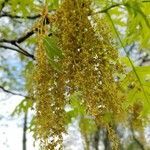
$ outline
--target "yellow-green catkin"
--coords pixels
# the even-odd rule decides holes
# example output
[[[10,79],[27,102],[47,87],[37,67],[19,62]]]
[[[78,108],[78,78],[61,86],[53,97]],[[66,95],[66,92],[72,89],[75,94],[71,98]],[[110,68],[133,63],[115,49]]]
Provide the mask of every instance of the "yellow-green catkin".
[[[52,69],[47,56],[46,53],[43,41],[44,37],[48,35],[49,31],[49,26],[45,22],[47,15],[46,17],[45,11],[47,10],[44,10],[43,16],[42,16],[37,25],[38,34],[37,35],[36,62],[34,70],[33,81],[33,89],[32,93],[34,98],[36,102],[36,115],[34,119],[35,129],[35,139],[40,141],[40,146],[42,150],[50,150],[61,149],[62,147],[61,142],[62,144],[62,133],[65,131],[64,126],[64,105],[63,96],[64,88],[63,84],[64,80],[63,81],[63,76],[56,72]]]
[[[59,8],[54,15],[49,17],[53,32],[53,36],[57,37],[58,41],[58,46],[62,51],[64,58],[58,62],[62,68],[60,72],[56,71],[49,63],[44,48],[43,41],[43,37],[49,33],[48,30],[47,25],[43,25],[39,27],[38,44],[36,51],[36,62],[33,89],[34,97],[36,100],[36,115],[35,119],[36,123],[36,137],[41,140],[42,149],[46,148],[51,150],[56,149],[57,145],[61,145],[62,139],[62,132],[65,132],[65,113],[64,108],[67,103],[66,99],[66,95],[68,96],[75,92],[81,91],[84,102],[87,109],[87,113],[93,116],[98,126],[107,125],[112,119],[116,121],[122,112],[122,105],[123,97],[119,89],[119,83],[115,81],[113,75],[120,69],[120,65],[117,60],[118,56],[117,51],[112,47],[111,38],[108,27],[104,19],[98,16],[94,17],[92,15],[91,0],[63,0]],[[39,23],[43,24],[44,19]]]
[[[77,91],[82,91],[85,105],[88,113],[95,117],[96,125],[105,125],[107,122],[107,114],[117,120],[122,112],[122,107],[121,105],[124,98],[120,92],[118,83],[114,81],[113,74],[118,71],[122,69],[117,67],[121,65],[117,61],[118,56],[117,52],[113,47],[111,42],[111,38],[108,27],[104,19],[99,17],[92,17],[91,0],[74,1],[70,0],[64,0],[60,8],[56,14],[56,20],[54,24],[57,28],[57,34],[59,41],[59,45],[64,53],[65,57],[62,64],[65,78],[67,79],[67,86],[69,87],[70,93]]]
[[[113,74],[117,71],[119,65],[117,61],[118,55],[116,50],[114,49],[110,40],[110,34],[107,32],[109,31],[104,19],[99,18],[98,17],[99,21],[92,17],[91,2],[90,0],[75,1],[69,0],[64,0],[60,8],[56,14],[56,20],[54,24],[57,28],[57,34],[59,41],[59,45],[64,53],[65,57],[62,64],[65,77],[68,81],[66,86],[68,86],[70,90],[69,92],[82,91],[84,99],[85,105],[87,106],[87,110],[91,115],[95,117],[98,124],[101,123],[105,119],[102,119],[105,114],[110,113],[115,117],[122,112],[121,105],[123,98],[119,89],[118,83],[114,81]]]

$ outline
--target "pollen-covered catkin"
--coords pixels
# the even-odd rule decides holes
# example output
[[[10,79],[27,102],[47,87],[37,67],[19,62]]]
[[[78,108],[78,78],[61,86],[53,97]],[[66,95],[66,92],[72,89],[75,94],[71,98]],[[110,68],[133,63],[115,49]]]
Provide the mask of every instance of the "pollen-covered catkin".
[[[92,13],[90,0],[76,1],[68,0],[64,0],[60,8],[56,14],[56,20],[54,23],[57,29],[57,35],[59,40],[59,44],[65,56],[62,66],[63,64],[64,75],[68,82],[68,85],[71,93],[77,91],[82,91],[83,93],[84,101],[88,112],[95,117],[98,124],[102,124],[103,119],[102,118],[107,112],[113,114],[114,116],[119,114],[122,110],[121,105],[123,98],[119,89],[118,83],[114,82],[113,74],[116,72],[119,65],[117,61],[118,56],[117,52],[113,47],[111,43],[110,38],[109,29],[105,22],[105,20],[100,18],[96,19],[89,14],[93,14]]]
[[[47,150],[51,150],[56,149],[56,147],[60,149],[62,148],[60,143],[62,143],[62,132],[64,132],[65,131],[64,126],[64,103],[64,84],[63,75],[61,75],[54,70],[52,69],[47,56],[44,45],[43,40],[48,34],[48,26],[44,23],[45,17],[44,15],[43,17],[38,24],[37,44],[36,53],[36,63],[34,68],[32,90],[33,96],[36,101],[36,115],[34,119],[34,123],[35,127],[34,133],[35,139],[40,141],[40,146],[42,150],[46,149]]]
[[[58,10],[53,15],[48,17],[51,24],[51,29],[53,36],[57,37],[58,41],[57,46],[62,52],[64,57],[57,62],[62,66],[60,71],[55,70],[50,64],[48,58],[44,49],[44,45],[41,38],[48,33],[46,27],[49,25],[44,25],[39,29],[42,31],[39,35],[38,46],[36,52],[36,58],[37,62],[35,69],[33,92],[36,100],[36,118],[35,116],[36,124],[36,136],[40,139],[43,144],[43,149],[55,150],[58,145],[62,145],[62,133],[65,132],[65,114],[64,107],[69,103],[66,98],[75,92],[82,92],[83,102],[86,108],[87,113],[94,117],[97,125],[106,127],[112,121],[107,118],[117,120],[122,112],[123,115],[121,104],[123,100],[123,97],[119,89],[119,83],[114,80],[114,74],[118,71],[117,69],[121,70],[120,64],[117,62],[118,56],[117,51],[112,47],[110,32],[104,18],[97,16],[98,15],[92,16],[91,0],[63,0]]]

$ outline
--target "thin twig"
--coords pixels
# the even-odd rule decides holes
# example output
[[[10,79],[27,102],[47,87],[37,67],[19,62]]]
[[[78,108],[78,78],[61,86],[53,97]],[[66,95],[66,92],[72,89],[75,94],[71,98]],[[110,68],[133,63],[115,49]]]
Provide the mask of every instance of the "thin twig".
[[[106,13],[111,9],[116,7],[125,6],[126,6],[127,3],[118,3],[114,4],[106,8],[101,10],[91,14],[94,15],[100,13]],[[150,2],[150,0],[144,0],[146,1],[142,1],[142,3]],[[142,13],[142,15],[143,15],[143,14]]]
[[[2,86],[0,84],[0,89],[9,94],[16,95],[28,98],[28,96],[20,94],[21,93],[17,93],[6,89]]]
[[[14,19],[36,19],[40,17],[41,15],[40,14],[32,16],[24,16],[14,15],[4,12],[0,15],[0,18],[4,17],[8,17]]]
[[[34,61],[35,59],[34,55],[31,54],[26,51],[20,46],[16,43],[13,44],[20,49],[24,54],[25,55],[33,59]]]
[[[35,59],[34,57],[35,56],[31,54],[25,51],[25,52],[21,50],[8,46],[2,45],[0,45],[1,48],[7,49],[18,52],[30,58]]]
[[[109,10],[116,7],[123,6],[123,4],[119,3],[117,4],[115,4],[108,7],[102,10],[96,12],[91,15],[94,15],[100,13],[105,13]]]
[[[34,34],[35,31],[32,30],[26,33],[26,34],[22,36],[17,39],[13,40],[3,39],[0,40],[0,42],[4,42],[12,44],[17,43],[22,43],[23,42]]]
[[[22,141],[23,149],[21,150],[27,150],[27,127],[28,115],[28,111],[26,112],[24,112],[24,117],[23,130],[23,134]]]

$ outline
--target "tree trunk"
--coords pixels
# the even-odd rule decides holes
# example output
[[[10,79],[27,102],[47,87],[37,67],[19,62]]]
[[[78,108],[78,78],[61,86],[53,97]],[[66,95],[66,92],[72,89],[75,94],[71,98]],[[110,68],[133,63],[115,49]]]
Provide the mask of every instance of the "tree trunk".
[[[99,150],[99,144],[100,136],[99,132],[100,130],[99,129],[95,132],[94,137],[94,142],[93,146],[95,150]]]
[[[104,131],[104,144],[105,150],[111,150],[110,143],[108,135],[108,131],[106,131],[108,130]]]
[[[23,142],[22,140],[23,144],[22,142],[23,146],[23,150],[27,150],[27,145],[26,147],[27,140],[26,136],[27,132],[26,134],[27,130],[27,112],[25,112],[24,117],[23,130]]]

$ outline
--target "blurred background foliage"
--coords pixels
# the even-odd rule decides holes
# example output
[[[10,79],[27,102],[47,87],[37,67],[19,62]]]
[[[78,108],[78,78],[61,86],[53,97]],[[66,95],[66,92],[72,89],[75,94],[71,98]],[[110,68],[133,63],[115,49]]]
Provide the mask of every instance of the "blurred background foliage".
[[[114,125],[114,129],[119,138],[120,150],[137,150],[150,149],[148,133],[144,133],[149,126],[150,102],[150,44],[150,0],[92,0],[94,9],[95,9],[92,15],[98,14],[104,16],[107,22],[110,26],[110,30],[113,37],[114,44],[119,53],[119,60],[125,68],[125,73],[115,75],[121,82],[121,84],[123,91],[127,96],[123,106],[129,116],[126,122]],[[0,0],[0,79],[0,85],[1,93],[6,92],[7,96],[18,95],[23,97],[21,102],[16,107],[12,113],[12,117],[24,115],[23,124],[23,150],[26,150],[26,132],[28,128],[31,132],[34,127],[34,110],[31,109],[34,107],[34,102],[29,96],[26,90],[31,83],[32,79],[29,80],[28,76],[32,73],[35,60],[34,53],[36,45],[37,44],[35,39],[36,33],[34,29],[34,25],[41,15],[42,8],[44,5],[44,0]],[[82,104],[82,93],[79,92],[71,94],[70,98],[71,103],[67,107],[67,114],[66,127],[71,125],[73,122],[77,121],[83,140],[84,148],[88,150],[90,149],[94,150],[103,149],[107,150],[111,149],[111,142],[109,139],[107,130],[96,125],[93,118],[86,114],[84,106]],[[54,13],[59,6],[59,0],[47,0],[49,14]],[[56,46],[54,41],[47,39],[44,46],[49,50],[49,46],[53,46],[53,54],[61,55]],[[52,67],[58,68],[58,66],[52,62]],[[107,115],[105,119],[109,121],[111,116]],[[53,56],[48,51],[47,55]],[[1,115],[5,118],[5,114]]]

